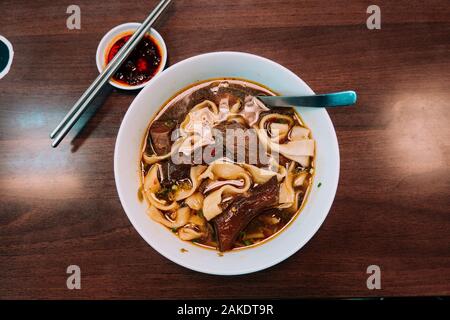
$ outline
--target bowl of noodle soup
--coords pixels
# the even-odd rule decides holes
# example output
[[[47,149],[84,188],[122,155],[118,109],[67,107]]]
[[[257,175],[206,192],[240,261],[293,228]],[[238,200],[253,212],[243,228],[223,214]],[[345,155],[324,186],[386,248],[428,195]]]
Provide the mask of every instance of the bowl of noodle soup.
[[[268,59],[247,53],[233,52],[214,52],[193,57],[175,64],[151,80],[133,101],[122,122],[116,142],[114,161],[115,180],[122,206],[134,227],[149,245],[171,261],[190,269],[210,274],[233,275],[255,272],[277,264],[293,254],[309,241],[326,218],[335,196],[339,175],[339,152],[337,139],[331,120],[324,108],[270,108],[257,99],[256,95],[309,95],[314,93],[299,77],[284,67]]]

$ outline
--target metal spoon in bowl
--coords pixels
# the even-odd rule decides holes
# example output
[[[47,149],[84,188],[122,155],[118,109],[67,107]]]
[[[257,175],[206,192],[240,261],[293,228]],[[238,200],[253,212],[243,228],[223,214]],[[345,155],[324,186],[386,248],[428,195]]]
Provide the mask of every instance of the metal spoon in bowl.
[[[342,91],[333,93],[323,94],[307,96],[257,96],[257,98],[270,107],[270,106],[275,107],[334,107],[347,106],[355,104],[357,97],[356,92],[352,91]]]

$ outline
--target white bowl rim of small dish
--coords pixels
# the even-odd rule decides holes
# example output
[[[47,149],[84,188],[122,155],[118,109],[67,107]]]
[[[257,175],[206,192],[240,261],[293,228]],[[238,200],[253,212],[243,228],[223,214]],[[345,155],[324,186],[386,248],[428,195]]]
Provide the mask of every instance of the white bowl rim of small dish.
[[[312,238],[324,221],[331,207],[336,193],[339,177],[339,152],[336,134],[330,118],[325,108],[298,108],[297,110],[306,124],[312,131],[312,135],[316,142],[315,174],[311,191],[301,212],[284,230],[271,239],[257,246],[223,253],[219,255],[217,251],[202,248],[197,245],[181,240],[163,226],[151,220],[146,214],[147,203],[138,201],[137,193],[140,185],[139,174],[139,152],[144,135],[151,120],[160,107],[176,93],[194,83],[215,78],[237,78],[250,80],[261,84],[283,95],[315,94],[300,78],[288,69],[273,61],[253,54],[240,52],[213,52],[195,56],[179,62],[150,80],[134,100],[127,111],[120,127],[116,142],[114,157],[114,170],[117,189],[122,206],[133,226],[148,244],[165,257],[182,266],[199,272],[220,275],[234,275],[251,273],[268,268],[286,259],[299,250]]]
[[[14,56],[14,52],[13,47],[11,43],[8,39],[1,35],[0,36],[0,41],[4,43],[6,46],[8,50],[9,54],[9,59],[4,69],[0,71],[0,79],[1,79],[6,76],[9,72],[13,61]]]
[[[103,36],[98,45],[96,53],[96,63],[98,71],[101,73],[106,66],[105,58],[108,50],[112,44],[112,41],[122,34],[129,32],[135,31],[141,24],[136,22],[130,22],[122,24],[116,26],[110,30]],[[154,77],[163,71],[165,67],[167,60],[167,48],[163,38],[159,33],[159,32],[152,28],[146,33],[151,36],[156,42],[161,51],[161,61],[159,67],[157,71],[153,77]],[[124,85],[111,79],[108,81],[111,85],[119,89],[126,90],[136,90],[141,89],[149,82],[147,81],[137,85]]]

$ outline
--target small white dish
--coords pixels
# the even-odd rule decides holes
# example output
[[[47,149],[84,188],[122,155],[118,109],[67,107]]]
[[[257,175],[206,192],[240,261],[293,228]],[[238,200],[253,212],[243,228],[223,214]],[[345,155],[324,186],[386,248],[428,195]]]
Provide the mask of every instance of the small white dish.
[[[13,48],[11,43],[4,37],[0,35],[0,41],[3,42],[6,46],[8,50],[8,60],[3,70],[0,70],[0,79],[2,79],[9,71],[13,60],[14,54]]]
[[[103,71],[107,64],[106,57],[112,45],[119,39],[127,34],[131,34],[142,24],[138,23],[125,23],[115,27],[106,33],[101,40],[97,48],[96,57],[96,64],[99,72]],[[166,45],[161,35],[154,29],[150,27],[150,31],[146,35],[150,35],[158,46],[161,52],[161,61],[159,67],[154,76],[154,77],[163,71],[167,60],[167,50]],[[138,85],[125,85],[118,82],[111,78],[108,82],[114,87],[125,90],[136,90],[142,88],[149,82],[147,81]]]
[[[277,63],[265,58],[247,53],[233,52],[215,52],[192,57],[177,63],[149,81],[146,86],[136,97],[129,108],[121,125],[116,142],[114,158],[114,170],[117,189],[123,208],[134,227],[147,243],[164,256],[176,263],[190,269],[205,273],[223,275],[234,275],[255,272],[272,266],[286,259],[305,245],[317,231],[325,219],[333,202],[339,180],[339,152],[337,139],[334,128],[325,108],[298,108],[297,110],[311,131],[316,143],[315,172],[312,188],[305,205],[299,215],[292,221],[288,227],[273,238],[257,246],[244,249],[228,251],[219,256],[218,251],[207,249],[182,240],[160,224],[150,219],[146,213],[147,203],[138,200],[138,190],[140,186],[140,173],[139,162],[143,138],[150,122],[160,107],[181,90],[199,81],[215,78],[241,78],[257,82],[283,95],[303,95],[314,94],[307,84],[291,71]]]

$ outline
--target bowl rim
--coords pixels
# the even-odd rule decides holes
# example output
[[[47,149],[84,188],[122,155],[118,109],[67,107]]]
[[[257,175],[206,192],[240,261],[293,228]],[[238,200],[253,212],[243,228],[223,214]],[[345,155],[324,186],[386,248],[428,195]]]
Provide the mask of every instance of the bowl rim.
[[[324,213],[314,226],[310,227],[307,236],[303,239],[285,248],[283,255],[275,259],[269,260],[264,264],[260,264],[256,267],[251,267],[243,269],[238,272],[233,271],[229,272],[218,272],[207,268],[193,266],[167,253],[159,246],[157,242],[146,235],[132,215],[128,213],[127,204],[124,200],[121,189],[122,187],[118,166],[119,152],[124,131],[122,124],[126,122],[130,116],[130,111],[139,99],[140,92],[135,98],[128,109],[122,121],[116,141],[114,155],[114,172],[117,191],[123,208],[127,216],[135,229],[144,240],[155,250],[160,254],[171,261],[186,268],[203,273],[217,275],[238,275],[251,273],[263,270],[271,267],[285,260],[301,249],[304,245],[310,241],[322,225],[329,213],[335,197],[338,185],[340,172],[340,160],[339,147],[336,133],[333,125],[331,119],[325,109],[323,109],[324,120],[329,129],[333,139],[332,143],[334,150],[335,157],[334,166],[331,171],[334,173],[334,182],[331,186],[327,201],[323,209]],[[290,74],[303,83],[306,88],[313,94],[312,89],[298,76],[290,70],[278,63],[269,59],[251,53],[231,51],[217,51],[197,55],[178,62],[165,70],[168,70],[182,65],[191,63],[206,56],[221,55],[241,55],[262,60],[266,63],[272,64]],[[157,81],[163,73],[161,73],[149,80],[147,84]],[[317,186],[316,178],[313,185]],[[197,83],[194,79],[192,83]],[[287,232],[287,229],[281,232]],[[315,192],[311,189],[311,193]]]
[[[116,26],[109,30],[102,38],[99,42],[97,47],[96,54],[96,65],[99,73],[101,73],[105,67],[104,60],[105,55],[108,48],[114,38],[125,32],[134,31],[141,25],[141,23],[135,22],[128,22]],[[149,81],[155,77],[163,71],[166,65],[167,61],[167,48],[165,42],[163,38],[159,32],[153,28],[150,28],[146,34],[151,36],[155,40],[159,46],[161,50],[161,62],[159,68],[153,77],[149,80],[137,85],[123,85],[120,83],[111,79],[109,80],[109,84],[114,87],[119,89],[126,90],[137,90],[141,89],[147,85]]]
[[[1,35],[0,36],[0,41],[4,43],[8,49],[9,53],[9,59],[5,67],[1,72],[0,70],[0,79],[1,79],[6,76],[9,72],[12,65],[13,60],[14,56],[14,52],[13,47],[10,41],[5,37]]]

